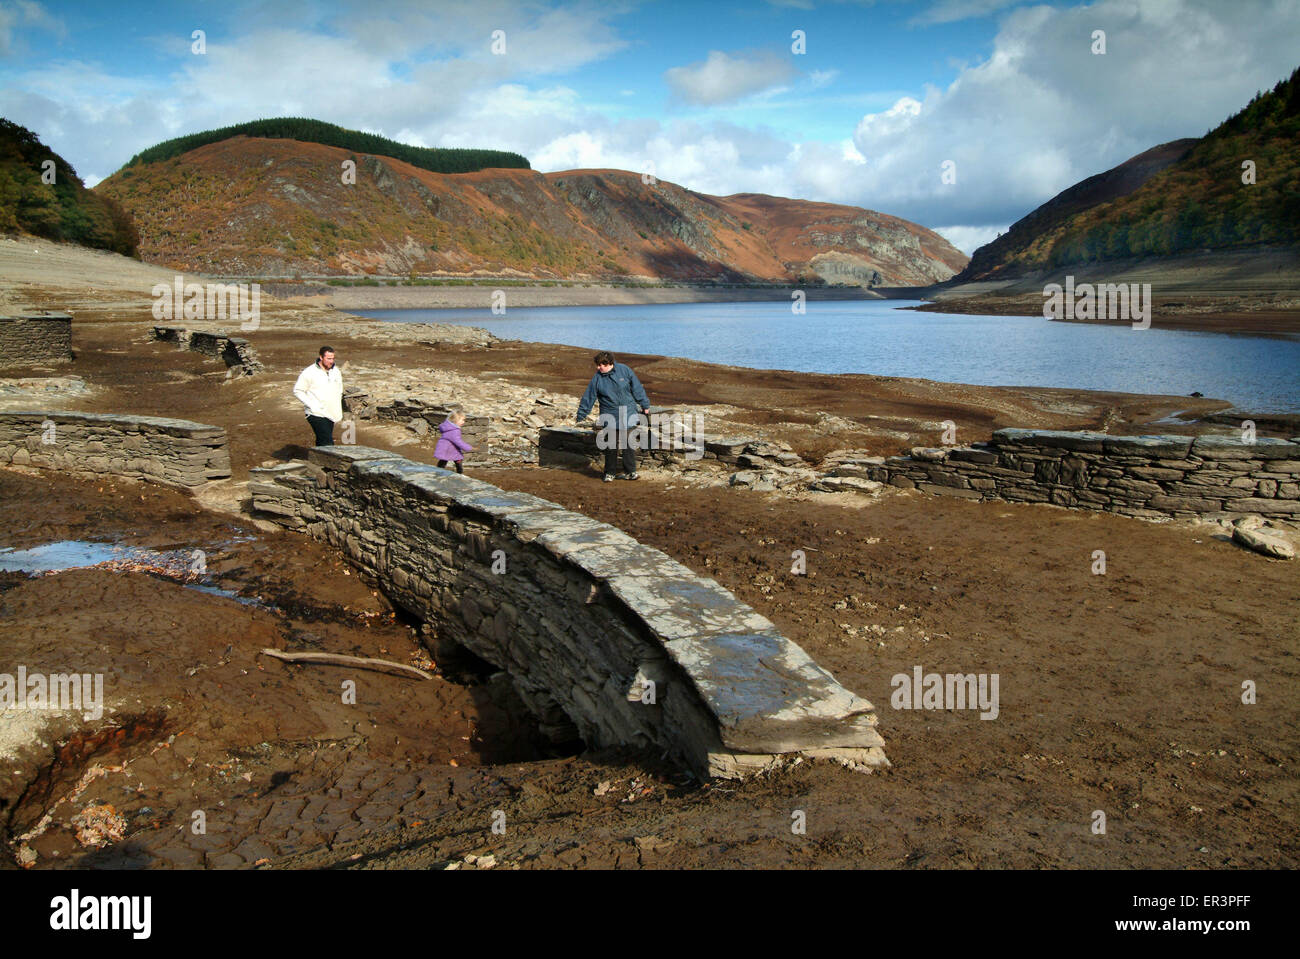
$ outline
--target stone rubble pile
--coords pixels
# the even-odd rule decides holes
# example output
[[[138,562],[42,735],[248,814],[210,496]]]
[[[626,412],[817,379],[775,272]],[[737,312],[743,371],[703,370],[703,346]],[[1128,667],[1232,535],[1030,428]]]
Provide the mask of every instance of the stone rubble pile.
[[[57,403],[60,397],[82,397],[93,391],[80,376],[57,376],[53,377],[32,377],[0,379],[0,408],[20,409]]]
[[[741,468],[730,476],[729,484],[758,491],[772,491],[789,487],[802,488],[817,479],[817,472],[792,450],[789,444],[779,441],[745,440],[735,458],[735,465]]]
[[[1295,555],[1295,547],[1275,529],[1265,529],[1275,521],[1268,521],[1258,516],[1250,516],[1237,519],[1229,524],[1225,521],[1231,532],[1234,541],[1266,556],[1283,559],[1292,559]]]
[[[426,382],[412,380],[410,370],[345,369],[345,382],[350,378],[362,379],[366,387],[345,387],[344,408],[359,420],[396,423],[407,427],[423,443],[436,444],[439,426],[450,409],[459,409],[467,415],[463,435],[475,449],[469,461],[478,466],[513,466],[536,461],[538,430],[558,423],[572,423],[577,397],[444,371],[429,371]]]

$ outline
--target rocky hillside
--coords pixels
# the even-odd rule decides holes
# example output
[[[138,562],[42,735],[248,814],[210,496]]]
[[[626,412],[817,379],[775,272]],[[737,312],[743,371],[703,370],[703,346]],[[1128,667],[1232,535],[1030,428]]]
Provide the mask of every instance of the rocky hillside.
[[[1193,253],[1300,245],[1300,69],[1200,139],[1180,140],[1158,146],[1110,170],[1074,185],[1016,223],[1007,233],[976,251],[958,281],[1008,278],[1038,270],[1143,257],[1166,257]],[[1243,169],[1244,160],[1254,165],[1252,170]]]
[[[129,215],[110,197],[87,190],[73,168],[59,155],[41,143],[35,132],[0,117],[0,232],[29,234],[135,256],[138,238]]]
[[[124,167],[96,188],[134,213],[142,234],[141,254],[147,261],[200,272],[275,275],[303,274],[514,273],[538,279],[634,276],[687,280],[810,282],[917,286],[947,279],[964,266],[967,258],[935,233],[907,221],[858,208],[746,194],[723,198],[696,193],[662,180],[646,185],[639,174],[613,170],[581,170],[544,174],[525,169],[495,169],[443,175],[389,157],[294,140],[233,137],[155,162]],[[357,164],[354,184],[341,175],[349,159]]]
[[[1196,142],[1196,138],[1185,138],[1160,145],[1144,152],[1107,171],[1088,178],[1066,189],[1020,220],[998,238],[976,250],[967,266],[957,279],[961,281],[997,277],[1016,270],[1042,266],[1035,255],[1043,237],[1056,234],[1076,215],[1134,192],[1153,176],[1181,159]]]

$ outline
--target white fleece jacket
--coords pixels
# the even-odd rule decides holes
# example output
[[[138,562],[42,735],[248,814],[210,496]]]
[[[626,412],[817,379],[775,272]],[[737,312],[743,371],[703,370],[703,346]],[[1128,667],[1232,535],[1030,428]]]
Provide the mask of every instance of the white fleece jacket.
[[[342,411],[341,402],[343,389],[341,375],[337,365],[327,372],[316,362],[304,369],[300,375],[293,390],[294,394],[304,405],[307,415],[323,416],[336,423],[342,419]]]

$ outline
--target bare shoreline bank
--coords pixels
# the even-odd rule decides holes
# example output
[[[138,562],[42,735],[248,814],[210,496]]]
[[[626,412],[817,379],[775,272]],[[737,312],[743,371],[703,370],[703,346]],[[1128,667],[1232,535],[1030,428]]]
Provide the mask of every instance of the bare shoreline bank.
[[[1151,328],[1258,336],[1286,339],[1300,338],[1300,309],[1292,308],[1281,309],[1249,308],[1254,304],[1242,303],[1236,297],[1231,305],[1224,303],[1217,309],[1213,298],[1202,298],[1193,303],[1185,299],[1170,303],[1155,302],[1151,312]],[[955,296],[914,306],[898,307],[903,310],[929,313],[979,315],[1043,316],[1043,297],[1027,297]],[[1058,319],[1052,321],[1098,325],[1131,326],[1131,320],[1095,319]]]
[[[0,295],[17,306],[73,311],[74,364],[9,370],[6,375],[84,381],[85,391],[41,391],[7,401],[190,418],[226,430],[234,474],[195,497],[135,481],[92,480],[12,465],[0,470],[0,546],[23,549],[67,539],[203,553],[210,592],[133,569],[69,569],[50,576],[5,573],[0,638],[13,659],[50,674],[91,650],[132,722],[85,726],[74,716],[11,759],[0,796],[7,809],[7,856],[35,869],[162,868],[890,868],[1290,868],[1297,860],[1290,777],[1273,758],[1296,752],[1295,708],[1260,712],[1249,726],[1223,729],[1224,678],[1262,673],[1293,689],[1298,671],[1285,642],[1299,595],[1291,566],[1241,549],[1214,526],[1150,522],[1041,504],[983,503],[886,486],[874,494],[761,492],[650,466],[637,482],[602,484],[599,474],[541,467],[526,437],[543,425],[569,423],[591,371],[590,350],[494,338],[462,326],[384,323],[267,295],[259,327],[247,332],[266,369],[232,378],[217,359],[153,339],[149,289],[166,271],[71,250],[0,244]],[[610,524],[746,602],[855,694],[888,700],[889,678],[918,664],[994,669],[1021,698],[993,724],[953,711],[892,710],[880,720],[895,769],[867,780],[827,763],[806,763],[717,790],[683,782],[649,755],[587,752],[555,758],[531,746],[536,724],[492,683],[446,671],[431,682],[361,686],[360,706],[339,702],[338,674],[265,661],[262,648],[303,648],[434,665],[421,628],[353,569],[346,554],[247,515],[249,469],[301,456],[311,434],[290,389],[323,340],[336,347],[345,381],[385,401],[412,391],[486,415],[499,427],[465,464],[467,475]],[[865,374],[806,374],[628,353],[654,403],[701,410],[717,434],[787,441],[797,456],[820,466],[838,449],[883,455],[942,443],[948,421],[961,441],[980,441],[998,426],[1174,432],[1162,422],[1177,411],[1215,416],[1222,401],[1032,387],[985,387]],[[1042,810],[1089,809],[1119,803],[1125,822],[1105,844],[1079,841],[1080,828],[1044,828]],[[395,420],[359,422],[355,441],[429,463],[434,440]],[[817,814],[814,845],[772,842],[788,825],[792,794]],[[77,832],[93,808],[123,837],[93,849]],[[221,809],[221,827],[197,838],[189,827],[191,808]],[[483,825],[501,812],[512,830],[485,846]],[[790,575],[792,549],[807,550],[809,575]],[[81,744],[113,743],[112,766]],[[1108,576],[1089,570],[1098,549],[1110,559]],[[487,457],[508,440],[522,455]],[[75,804],[57,797],[80,782]],[[969,796],[989,797],[973,816]]]
[[[1042,316],[1047,284],[1092,283],[1143,285],[1151,310],[1152,328],[1292,338],[1300,334],[1300,257],[1294,249],[1266,249],[1205,253],[1185,256],[1097,262],[1033,271],[1018,275],[879,291],[886,296],[904,296],[927,302],[907,309],[926,312],[984,315]],[[1060,321],[1127,325],[1130,321],[1098,319]]]
[[[414,287],[339,287],[323,295],[294,297],[298,302],[345,311],[376,309],[419,309],[492,308],[496,293],[504,294],[506,307],[553,307],[608,306],[741,302],[792,302],[794,292],[803,292],[808,301],[853,300],[882,300],[880,294],[860,288],[736,288],[718,289],[671,287],[658,288],[505,286],[498,289],[489,286],[438,287],[418,286]]]
[[[986,387],[908,378],[748,369],[664,356],[629,354],[676,404],[720,403],[735,407],[751,427],[779,423],[811,425],[828,414],[853,436],[852,442],[890,452],[933,441],[934,424],[951,419],[982,433],[1005,425],[1047,428],[1143,428],[1177,414],[1178,425],[1162,423],[1160,429],[1192,429],[1196,416],[1233,408],[1225,400],[1028,387]],[[569,346],[507,342],[474,327],[434,323],[412,324],[382,322],[339,312],[316,299],[266,296],[262,304],[261,328],[248,337],[267,363],[296,368],[305,336],[313,351],[323,337],[346,352],[398,369],[428,370],[431,348],[469,376],[504,377],[518,386],[568,392],[588,378],[589,350]],[[73,314],[78,346],[77,373],[93,381],[122,369],[121,326],[153,325],[148,292],[153,283],[172,278],[167,270],[119,257],[41,241],[0,244],[0,302],[12,306],[67,310]],[[511,287],[505,291],[511,306],[526,305],[510,298],[524,292],[558,300],[579,292],[591,300],[717,302],[743,291],[755,299],[785,292],[780,290],[738,290]],[[378,292],[404,298],[437,295],[453,299],[491,294],[487,288],[341,288],[365,297]],[[811,299],[832,299],[854,291],[822,288],[807,291]],[[205,411],[181,406],[204,423]],[[890,289],[881,298],[896,297],[907,291]],[[155,398],[158,385],[149,378],[149,389]],[[882,294],[858,290],[874,300]]]
[[[548,287],[531,286],[505,287],[497,290],[487,286],[467,287],[342,287],[323,295],[289,297],[293,302],[351,313],[392,309],[488,309],[501,302],[500,293],[507,308],[669,305],[703,303],[791,302],[795,289],[736,288],[715,290],[692,288]],[[1152,328],[1284,338],[1300,338],[1300,310],[1288,300],[1279,305],[1273,297],[1257,299],[1235,295],[1159,299],[1152,307]],[[1042,316],[1042,295],[998,296],[986,294],[945,296],[920,305],[895,307],[913,312],[976,315]],[[921,290],[911,297],[903,290],[874,291],[858,288],[812,288],[802,291],[809,302],[923,299]],[[1064,321],[1099,324],[1130,325],[1128,321],[1092,320]]]

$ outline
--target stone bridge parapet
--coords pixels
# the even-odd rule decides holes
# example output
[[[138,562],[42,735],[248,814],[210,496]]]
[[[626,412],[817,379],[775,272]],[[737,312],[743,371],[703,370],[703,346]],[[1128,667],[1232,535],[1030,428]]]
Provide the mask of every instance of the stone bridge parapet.
[[[590,747],[631,746],[664,754],[700,776],[738,777],[801,757],[828,757],[863,771],[887,765],[873,704],[849,691],[762,616],[721,587],[617,529],[529,494],[504,491],[487,483],[377,449],[337,446],[310,450],[307,459],[251,471],[250,490],[255,511],[338,547],[405,608],[437,627],[439,643],[459,643],[509,675],[518,693],[547,730],[570,726]]]

